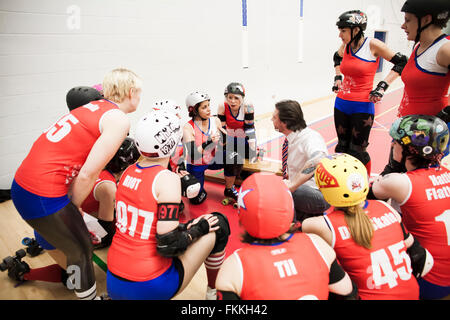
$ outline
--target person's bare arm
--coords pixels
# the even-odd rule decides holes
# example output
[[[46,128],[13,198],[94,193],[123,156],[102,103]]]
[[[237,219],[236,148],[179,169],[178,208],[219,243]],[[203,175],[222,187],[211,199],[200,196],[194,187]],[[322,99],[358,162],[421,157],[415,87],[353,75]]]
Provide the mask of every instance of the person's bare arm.
[[[372,187],[372,191],[374,195],[377,199],[387,199],[392,198],[398,203],[403,203],[406,199],[411,189],[410,183],[408,178],[404,174],[396,173],[392,173],[384,176],[380,176],[373,182]]]
[[[122,112],[118,111],[114,111],[104,115],[102,122],[102,132],[100,136],[94,144],[89,154],[78,175],[73,181],[71,191],[71,200],[77,207],[81,207],[81,205],[91,191],[100,173],[112,158],[120,146],[127,135],[130,127],[130,123],[126,115]]]

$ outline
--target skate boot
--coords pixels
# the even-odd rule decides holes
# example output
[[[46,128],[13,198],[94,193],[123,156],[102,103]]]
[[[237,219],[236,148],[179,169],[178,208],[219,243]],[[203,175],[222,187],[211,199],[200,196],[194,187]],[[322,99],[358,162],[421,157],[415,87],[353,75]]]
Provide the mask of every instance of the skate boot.
[[[227,205],[232,204],[234,208],[236,208],[238,207],[237,203],[238,193],[234,185],[230,188],[225,188],[224,193],[225,198],[222,200],[222,204],[225,205]]]
[[[27,255],[25,249],[21,249],[16,252],[16,256],[13,257],[11,256],[4,258],[2,263],[0,263],[0,271],[4,271],[8,270],[8,276],[12,279],[20,282],[24,282],[23,276],[30,271],[29,265],[25,262],[20,260]]]
[[[40,254],[44,250],[37,242],[34,238],[25,237],[22,241],[22,244],[26,246],[26,252],[32,257],[34,257]]]

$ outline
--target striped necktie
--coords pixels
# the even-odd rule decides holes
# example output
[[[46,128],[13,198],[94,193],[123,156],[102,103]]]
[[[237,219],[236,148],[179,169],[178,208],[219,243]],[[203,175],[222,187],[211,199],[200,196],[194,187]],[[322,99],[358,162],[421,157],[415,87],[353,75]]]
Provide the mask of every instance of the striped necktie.
[[[288,179],[287,165],[288,151],[288,142],[287,138],[285,138],[282,149],[282,167],[283,177],[284,179]]]

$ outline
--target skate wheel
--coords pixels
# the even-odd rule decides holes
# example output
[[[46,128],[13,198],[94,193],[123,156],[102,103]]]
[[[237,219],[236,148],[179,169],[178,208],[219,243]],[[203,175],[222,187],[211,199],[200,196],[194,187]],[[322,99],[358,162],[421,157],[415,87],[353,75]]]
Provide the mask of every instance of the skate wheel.
[[[32,240],[31,238],[27,237],[26,237],[22,239],[22,244],[26,246],[29,246],[31,244]]]
[[[239,204],[235,203],[233,204],[233,208],[238,209],[238,205]]]
[[[222,202],[222,204],[226,206],[227,205],[229,204],[229,200],[227,199],[223,199]]]
[[[16,251],[16,255],[19,259],[22,258],[26,256],[26,251],[23,249],[19,249],[21,250]]]
[[[9,256],[5,258],[4,257],[3,261],[5,268],[6,266],[5,270],[10,268],[13,264],[13,257]]]

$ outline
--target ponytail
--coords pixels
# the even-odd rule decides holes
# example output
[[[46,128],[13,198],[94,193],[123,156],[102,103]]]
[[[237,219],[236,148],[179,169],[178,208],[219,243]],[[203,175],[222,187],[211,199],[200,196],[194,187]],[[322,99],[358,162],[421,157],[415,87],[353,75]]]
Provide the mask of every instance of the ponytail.
[[[372,248],[371,242],[373,235],[373,228],[372,223],[369,218],[360,204],[358,204],[350,207],[342,208],[341,209],[345,214],[345,220],[348,226],[351,235],[354,241],[358,244],[368,249]]]

